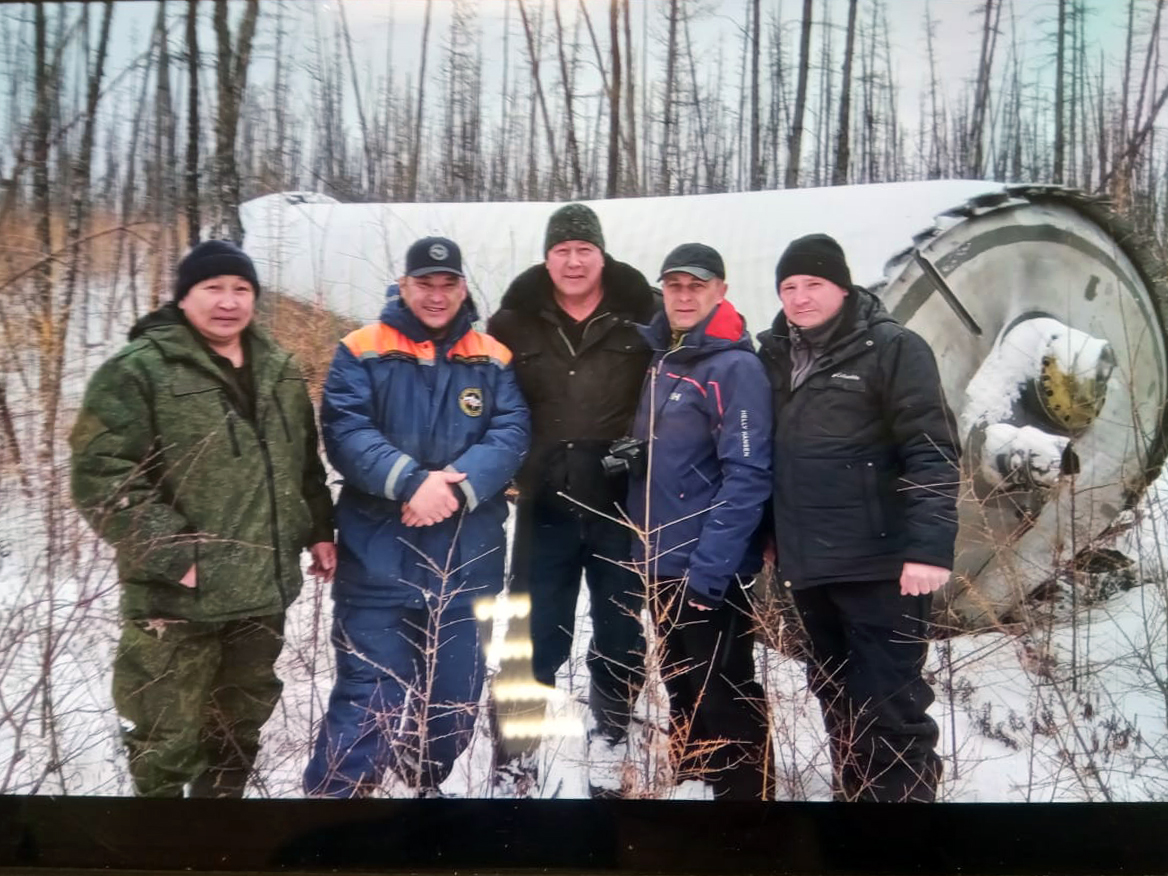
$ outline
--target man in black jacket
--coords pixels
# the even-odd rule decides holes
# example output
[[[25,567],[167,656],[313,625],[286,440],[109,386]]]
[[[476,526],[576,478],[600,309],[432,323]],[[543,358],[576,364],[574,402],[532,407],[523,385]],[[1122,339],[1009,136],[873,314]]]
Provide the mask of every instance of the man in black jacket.
[[[936,723],[925,713],[935,696],[920,674],[927,652],[927,630],[933,592],[944,586],[952,569],[960,454],[954,418],[945,401],[934,355],[924,340],[892,319],[878,299],[852,282],[844,254],[836,240],[820,233],[793,240],[777,263],[777,287],[783,307],[770,330],[760,334],[761,355],[775,393],[774,506],[779,580],[790,590],[809,639],[809,684],[820,701],[830,742],[836,800],[933,801],[940,772]]]
[[[626,490],[625,480],[606,476],[601,463],[613,440],[628,434],[651,353],[634,324],[647,323],[660,308],[660,299],[639,271],[608,256],[597,214],[583,204],[567,204],[550,216],[545,238],[545,261],[521,273],[506,291],[498,312],[489,320],[488,331],[512,350],[517,379],[532,413],[532,448],[517,478],[520,495],[512,562],[511,594],[530,593],[531,672],[542,685],[555,686],[556,672],[570,657],[581,575],[589,587],[593,633],[587,659],[591,677],[589,700],[594,722],[589,759],[620,757],[613,749],[624,741],[631,708],[643,683],[644,640],[640,620],[644,583],[625,566],[631,553],[631,532],[617,521]],[[496,753],[515,755],[517,747],[504,738]],[[542,715],[542,706],[527,712]],[[523,770],[531,772],[530,757]]]

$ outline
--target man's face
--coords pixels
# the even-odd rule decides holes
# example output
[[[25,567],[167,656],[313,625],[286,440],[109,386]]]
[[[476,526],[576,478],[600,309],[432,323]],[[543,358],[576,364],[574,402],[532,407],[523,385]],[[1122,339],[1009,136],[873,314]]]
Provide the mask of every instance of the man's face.
[[[401,296],[409,310],[431,331],[441,331],[452,322],[466,297],[466,285],[463,278],[447,272],[439,272],[416,277],[405,277],[399,284]]]
[[[585,298],[599,289],[604,259],[602,251],[593,244],[582,241],[565,241],[553,247],[547,253],[545,259],[546,266],[557,292],[567,298]]]
[[[213,346],[222,346],[234,343],[250,323],[254,315],[255,291],[250,282],[242,277],[231,275],[221,275],[196,283],[178,303],[188,322]]]
[[[688,331],[707,317],[725,296],[727,287],[724,281],[716,277],[704,280],[685,272],[670,272],[663,277],[662,286],[665,312],[671,328],[676,331]]]
[[[800,328],[815,328],[833,318],[841,310],[848,291],[824,278],[808,275],[794,275],[784,279],[779,288],[779,294],[788,322]]]

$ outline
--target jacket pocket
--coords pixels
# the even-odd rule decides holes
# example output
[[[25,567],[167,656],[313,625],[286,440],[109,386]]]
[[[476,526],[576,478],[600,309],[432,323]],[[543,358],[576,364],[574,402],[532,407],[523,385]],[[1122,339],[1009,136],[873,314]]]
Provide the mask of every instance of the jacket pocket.
[[[272,390],[274,406],[285,438],[288,443],[293,443],[300,423],[296,416],[302,416],[301,404],[309,404],[306,379],[298,376],[286,376],[279,379]]]
[[[809,393],[804,410],[806,421],[803,431],[813,437],[840,437],[851,438],[860,434],[869,434],[880,419],[877,401],[868,391],[867,383],[861,380],[849,380],[839,376],[843,371],[834,374],[818,374],[809,379],[799,391]]]
[[[224,391],[218,389],[217,394],[226,424],[227,432],[232,451],[233,456],[237,458],[241,457],[241,450],[237,434],[235,421],[237,416],[230,404]]]

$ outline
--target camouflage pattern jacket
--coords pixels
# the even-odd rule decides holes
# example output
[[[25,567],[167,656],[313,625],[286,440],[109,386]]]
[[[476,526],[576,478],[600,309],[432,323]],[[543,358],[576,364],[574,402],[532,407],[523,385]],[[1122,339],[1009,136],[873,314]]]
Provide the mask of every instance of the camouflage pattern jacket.
[[[301,588],[300,551],[311,544],[333,539],[332,505],[318,451],[317,432],[305,381],[292,356],[252,326],[244,335],[255,388],[255,421],[241,416],[226,378],[172,303],[141,319],[130,333],[131,342],[99,368],[90,381],[71,436],[73,500],[99,535],[116,548],[122,590],[121,611],[126,619],[165,618],[214,621],[283,612]],[[197,587],[188,589],[178,582],[193,564],[197,567]]]

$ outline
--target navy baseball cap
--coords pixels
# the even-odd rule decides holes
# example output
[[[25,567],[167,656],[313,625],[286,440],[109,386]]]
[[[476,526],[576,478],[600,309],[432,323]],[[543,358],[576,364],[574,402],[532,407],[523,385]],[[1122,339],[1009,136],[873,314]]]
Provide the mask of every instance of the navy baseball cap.
[[[415,277],[436,273],[449,273],[460,277],[464,276],[462,269],[461,254],[458,245],[448,238],[440,237],[427,237],[419,240],[410,246],[406,256],[406,276]]]

